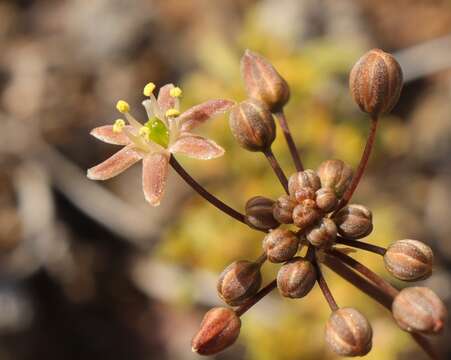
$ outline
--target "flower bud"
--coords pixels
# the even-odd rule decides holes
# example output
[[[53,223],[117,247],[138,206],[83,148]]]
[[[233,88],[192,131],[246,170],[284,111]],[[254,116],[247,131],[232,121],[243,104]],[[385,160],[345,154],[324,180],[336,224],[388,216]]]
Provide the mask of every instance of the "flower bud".
[[[393,56],[379,49],[372,49],[360,58],[351,70],[349,81],[349,85],[352,96],[362,111],[366,112],[376,117],[384,113],[388,113],[398,101],[401,91],[403,83],[403,76],[401,68],[399,64]]]
[[[273,215],[275,219],[281,223],[286,224],[293,223],[293,209],[297,204],[295,200],[288,195],[283,195],[277,199],[273,206]]]
[[[242,260],[234,262],[224,269],[218,280],[217,287],[218,294],[223,301],[232,306],[240,305],[247,299],[255,294],[260,287],[262,280],[260,270],[260,264],[253,262]]]
[[[332,246],[335,241],[336,237],[337,229],[335,223],[331,219],[327,218],[323,218],[317,224],[310,228],[306,231],[305,236],[309,243],[316,247],[322,248],[326,248]]]
[[[319,209],[326,213],[330,212],[335,209],[338,203],[338,199],[336,195],[334,190],[330,188],[320,188],[316,193],[316,205],[317,205]]]
[[[273,209],[274,201],[270,199],[260,196],[255,196],[248,200],[245,206],[246,223],[253,228],[266,231],[270,229],[276,228],[280,225],[278,221],[274,218],[273,213]]]
[[[402,290],[395,298],[392,305],[392,309],[393,315],[399,326],[404,330],[411,332],[420,332],[428,334],[435,334],[440,333],[444,326],[447,316],[447,310],[444,304],[434,292],[428,288],[424,287],[410,287]]]
[[[229,124],[233,135],[241,147],[242,147],[250,151],[264,151],[270,147],[276,136],[276,130],[273,116],[270,111],[266,108],[264,104],[257,100],[253,99],[249,99],[242,102],[233,108],[230,113]]]
[[[407,239],[397,241],[389,246],[384,256],[384,261],[386,269],[395,277],[404,281],[415,281],[424,279],[430,276],[432,272],[433,258],[433,253],[430,247],[420,241]]]
[[[297,257],[284,264],[279,270],[277,276],[277,284],[279,291],[284,297],[295,298],[301,298],[308,294],[315,284],[317,277],[317,273],[313,264],[309,261],[299,257]]]
[[[343,194],[349,185],[351,181],[353,176],[353,172],[352,168],[341,160],[331,159],[333,160],[327,160],[321,163],[317,170],[317,173],[320,178],[321,182],[321,186],[324,188],[330,188],[334,190],[339,199]]]
[[[302,171],[298,172],[290,176],[288,184],[289,189],[289,193],[294,196],[299,191],[303,189],[311,189],[314,191],[318,190],[321,186],[320,180],[318,176],[315,171],[309,169]]]
[[[372,329],[370,324],[366,318],[358,311],[352,308],[340,308],[332,313],[326,325],[325,335],[327,343],[332,351],[341,356],[345,356],[349,357],[356,356],[364,356],[372,349]]]
[[[335,216],[334,215],[334,220],[338,228],[338,232],[343,236],[350,239],[359,239],[364,237],[371,233],[373,228],[372,219],[372,214],[370,210],[363,206],[355,204],[351,204],[346,206],[339,210]]]
[[[295,225],[302,229],[306,228],[314,224],[321,216],[321,212],[316,205],[315,201],[310,199],[306,199],[300,204],[295,207],[293,211],[293,220]]]
[[[249,50],[246,50],[241,60],[241,71],[245,84],[246,90],[250,98],[258,99],[267,105],[268,108],[273,112],[279,111],[288,101],[290,96],[290,92],[288,84],[280,75],[270,62],[262,56]]]
[[[241,322],[240,318],[235,313],[232,309],[221,307],[215,307],[206,313],[201,323],[199,332],[194,337],[192,341],[192,351],[202,355],[212,355],[217,353],[232,345],[238,337],[240,332]]]
[[[283,229],[275,229],[265,236],[263,243],[263,248],[266,254],[269,261],[275,263],[279,263],[287,261],[291,259],[296,253],[298,249],[299,244],[299,240],[295,233],[289,230]]]

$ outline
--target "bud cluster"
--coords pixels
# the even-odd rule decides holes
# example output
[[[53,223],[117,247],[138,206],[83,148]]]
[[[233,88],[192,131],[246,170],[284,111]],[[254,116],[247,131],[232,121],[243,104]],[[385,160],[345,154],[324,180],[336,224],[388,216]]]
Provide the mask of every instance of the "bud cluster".
[[[371,233],[373,229],[372,213],[366,206],[348,203],[364,171],[368,156],[366,148],[355,174],[351,167],[343,161],[334,159],[322,162],[316,170],[304,169],[300,160],[295,164],[298,171],[287,179],[280,168],[275,171],[287,193],[274,200],[261,196],[252,197],[245,205],[244,224],[266,233],[262,242],[263,254],[255,261],[242,260],[233,262],[221,273],[217,285],[218,296],[228,305],[239,307],[235,310],[219,307],[210,310],[205,316],[200,330],[192,342],[193,350],[203,355],[213,355],[234,343],[239,334],[241,323],[239,316],[276,286],[282,296],[293,299],[304,298],[318,283],[332,311],[325,328],[325,340],[331,350],[342,356],[365,356],[372,348],[372,329],[368,320],[356,309],[338,306],[329,290],[321,271],[321,262],[332,268],[325,259],[331,255],[353,274],[353,278],[359,278],[359,273],[392,300],[392,314],[401,329],[409,332],[435,334],[443,329],[447,315],[446,307],[432,290],[422,287],[410,287],[399,292],[384,280],[363,265],[334,248],[340,243],[382,254],[387,271],[396,278],[405,281],[415,281],[425,279],[432,274],[433,252],[426,244],[415,240],[398,240],[387,249],[359,241]],[[290,96],[288,84],[268,61],[260,55],[247,50],[242,58],[241,67],[248,98],[234,107],[230,114],[230,129],[240,146],[248,150],[272,154],[270,148],[276,136],[275,115],[278,120]],[[371,115],[374,126],[379,116],[391,110],[398,100],[402,86],[402,74],[400,66],[392,56],[375,48],[363,56],[352,69],[349,82],[352,96],[361,109]],[[262,282],[261,267],[265,261],[281,264],[276,280],[260,290]],[[301,257],[303,246],[308,248],[305,255]],[[288,129],[280,122],[285,135]],[[374,137],[367,142],[372,147]],[[366,292],[368,287],[359,287]],[[289,137],[287,143],[290,149]]]

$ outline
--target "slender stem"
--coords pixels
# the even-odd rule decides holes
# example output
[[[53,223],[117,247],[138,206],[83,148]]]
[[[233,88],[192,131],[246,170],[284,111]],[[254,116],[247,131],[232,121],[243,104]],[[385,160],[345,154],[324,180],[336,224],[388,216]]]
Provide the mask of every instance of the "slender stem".
[[[371,282],[356,273],[350,268],[341,262],[338,258],[325,254],[323,263],[332,270],[349,282],[385,307],[391,312],[391,305],[394,297],[388,294]],[[440,358],[427,338],[420,334],[416,333],[409,333],[412,337],[423,350],[429,355],[431,359],[438,360]]]
[[[336,240],[336,243],[346,245],[364,250],[375,253],[379,255],[385,255],[386,251],[386,249],[382,247],[375,245],[356,240],[348,239],[338,236]]]
[[[287,178],[274,155],[271,148],[269,148],[264,151],[265,156],[268,160],[269,163],[284,188],[286,193],[288,194],[288,182]]]
[[[255,263],[259,264],[261,266],[264,264],[267,259],[267,257],[266,252],[263,252],[255,261]]]
[[[355,174],[352,179],[351,183],[345,192],[340,202],[338,207],[334,213],[334,214],[348,203],[357,187],[363,175],[367,165],[374,144],[378,122],[378,118],[374,116],[371,120],[371,126],[370,131],[368,135],[365,147],[359,164]]]
[[[299,153],[294,141],[291,133],[283,110],[279,112],[275,113],[275,115],[284,134],[285,138],[287,144],[297,171],[303,171],[304,167],[300,158]]]
[[[351,257],[339,251],[335,250],[330,250],[329,253],[333,256],[339,259],[344,263],[357,271],[367,278],[380,288],[383,291],[393,297],[397,296],[398,291],[395,287],[378,275],[371,270],[367,267]]]
[[[187,173],[180,163],[171,155],[170,159],[170,163],[173,168],[183,179],[189,185],[200,195],[209,202],[217,208],[233,218],[247,225],[245,219],[245,215],[237,211],[224,203],[213,195],[203,187]]]
[[[332,312],[336,311],[339,307],[336,302],[325,279],[321,270],[320,266],[315,257],[313,264],[315,266],[317,273],[317,281],[320,288]],[[310,246],[309,249],[310,251]]]
[[[274,280],[264,287],[257,293],[252,297],[247,300],[244,304],[239,306],[235,311],[238,317],[242,315],[259,301],[265,296],[270,293],[273,289],[277,287],[277,281],[275,278]]]

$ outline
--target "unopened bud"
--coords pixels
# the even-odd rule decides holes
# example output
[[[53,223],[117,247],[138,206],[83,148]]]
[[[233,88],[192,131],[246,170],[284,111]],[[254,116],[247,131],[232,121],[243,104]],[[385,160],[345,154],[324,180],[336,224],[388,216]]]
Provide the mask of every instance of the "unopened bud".
[[[241,60],[241,71],[245,84],[246,90],[250,98],[258,99],[267,105],[268,108],[273,112],[279,111],[288,101],[290,96],[290,92],[288,84],[280,75],[271,63],[261,55],[249,50],[246,50]]]
[[[245,206],[245,213],[246,217],[245,220],[248,225],[255,229],[267,231],[267,230],[276,228],[280,225],[278,221],[274,218],[273,213],[273,209],[274,201],[270,199],[266,198],[262,196],[255,196],[248,200]]]
[[[350,204],[340,209],[334,217],[334,220],[338,228],[338,232],[344,237],[351,239],[359,239],[364,237],[371,233],[373,228],[372,219],[372,214],[370,210],[365,207],[361,205],[354,204]]]
[[[320,178],[321,182],[321,186],[324,188],[330,188],[334,190],[338,198],[340,198],[349,185],[351,181],[353,176],[353,172],[352,168],[341,160],[331,159],[333,160],[327,160],[320,164],[317,170],[317,173]]]
[[[275,122],[273,116],[263,103],[258,100],[253,99],[249,99],[242,102],[233,108],[230,113],[229,124],[233,135],[241,147],[242,147],[250,151],[264,151],[270,147],[275,138],[276,133]]]
[[[404,281],[415,281],[424,279],[430,276],[432,272],[433,258],[433,253],[431,248],[422,242],[415,240],[406,239],[397,241],[389,246],[384,256],[384,261],[386,269],[395,277]]]
[[[289,189],[289,193],[294,196],[298,191],[307,189],[311,189],[314,191],[318,190],[321,186],[320,180],[318,176],[315,171],[309,169],[302,171],[298,172],[290,176],[288,185]]]
[[[279,263],[287,261],[291,259],[296,253],[298,249],[299,244],[299,240],[295,233],[289,230],[285,229],[275,229],[265,236],[263,243],[263,248],[266,254],[269,261],[275,263]]]
[[[253,262],[242,260],[240,261],[236,261],[226,267],[219,277],[217,285],[217,290],[220,297],[223,301],[232,306],[240,305],[259,290],[262,280],[260,270],[260,264]]]
[[[295,200],[288,195],[283,195],[277,199],[273,206],[273,215],[275,219],[281,223],[286,224],[293,223],[293,209],[297,204]]]
[[[311,188],[301,188],[295,192],[294,196],[297,202],[300,203],[305,200],[309,199],[310,200],[314,200],[316,199],[316,195],[315,190],[314,190]]]
[[[284,297],[295,298],[301,298],[308,294],[315,284],[317,277],[317,273],[313,264],[309,261],[300,257],[296,257],[285,264],[279,269],[277,276],[277,285],[280,292]]]
[[[206,313],[201,323],[199,332],[194,337],[192,341],[192,351],[202,355],[212,355],[217,353],[232,345],[238,337],[240,332],[241,322],[240,318],[235,313],[232,309],[221,307],[215,307]]]
[[[441,332],[445,324],[447,316],[447,310],[444,304],[434,292],[428,288],[424,287],[410,287],[402,290],[395,298],[392,305],[392,309],[393,315],[399,326],[404,330],[411,332],[420,332],[428,334],[436,334]]]
[[[353,357],[354,356],[364,356],[372,349],[372,329],[370,324],[366,318],[358,311],[352,308],[340,308],[332,313],[326,325],[326,329],[325,333],[326,341],[332,351],[341,356]]]
[[[330,212],[335,209],[338,203],[338,199],[335,192],[332,188],[320,188],[316,193],[316,203],[319,209],[326,213]]]
[[[350,74],[349,83],[351,94],[361,110],[370,114],[376,117],[381,114],[388,113],[397,103],[400,95],[403,83],[403,76],[401,68],[399,64],[393,56],[379,49],[373,49],[368,52],[359,59],[352,69]]]
[[[321,213],[316,204],[314,200],[306,199],[300,204],[295,207],[293,211],[293,221],[295,225],[302,229],[304,229],[312,225],[321,217]]]
[[[333,245],[335,241],[337,232],[337,228],[335,224],[331,219],[327,218],[322,218],[317,224],[310,228],[306,231],[305,236],[309,243],[316,247],[321,248],[327,248]]]

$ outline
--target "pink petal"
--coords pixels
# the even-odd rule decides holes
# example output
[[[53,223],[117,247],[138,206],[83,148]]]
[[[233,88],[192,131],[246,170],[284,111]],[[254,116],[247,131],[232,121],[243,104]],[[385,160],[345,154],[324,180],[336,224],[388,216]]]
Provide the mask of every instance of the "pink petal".
[[[210,100],[195,106],[182,113],[179,117],[182,124],[181,128],[183,132],[184,131],[188,131],[194,128],[208,120],[225,112],[233,106],[234,102],[228,100],[222,99],[217,99],[215,100]]]
[[[165,189],[167,180],[169,160],[169,155],[166,153],[154,153],[146,156],[143,160],[143,189],[146,200],[153,206],[157,206],[159,205]]]
[[[129,145],[125,147],[100,164],[91,168],[87,172],[87,178],[94,180],[106,180],[115,176],[119,174],[141,159],[141,155],[137,152]]]
[[[130,142],[129,138],[125,134],[124,132],[118,132],[120,133],[113,132],[113,125],[104,125],[106,126],[101,126],[93,129],[90,133],[91,135],[100,140],[107,143],[117,145],[128,145]],[[131,126],[126,126],[127,130],[131,131]]]
[[[167,84],[160,88],[158,95],[157,102],[160,108],[162,113],[165,114],[167,110],[175,107],[176,105],[176,98],[170,96],[170,90],[175,87],[174,86],[173,84]]]
[[[196,159],[206,160],[222,156],[225,152],[223,148],[218,145],[213,141],[193,134],[185,133],[171,146],[170,151],[174,153],[178,153],[183,154]]]

